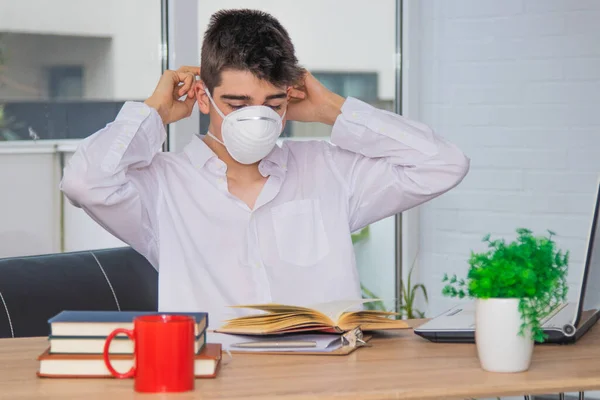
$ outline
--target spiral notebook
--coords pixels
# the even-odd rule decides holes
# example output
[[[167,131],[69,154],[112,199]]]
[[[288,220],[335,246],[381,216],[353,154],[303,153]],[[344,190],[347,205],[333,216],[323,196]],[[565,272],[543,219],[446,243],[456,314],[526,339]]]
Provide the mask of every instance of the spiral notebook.
[[[365,335],[357,328],[343,334],[296,333],[294,334],[263,336],[229,334],[217,332],[208,332],[208,340],[215,343],[220,343],[225,351],[233,353],[286,355],[347,355],[361,347],[368,346],[367,342],[371,339],[371,335]]]

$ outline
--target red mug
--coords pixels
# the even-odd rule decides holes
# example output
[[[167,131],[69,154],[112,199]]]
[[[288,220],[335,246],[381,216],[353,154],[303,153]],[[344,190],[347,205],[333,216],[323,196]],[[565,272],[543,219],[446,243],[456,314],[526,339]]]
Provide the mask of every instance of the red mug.
[[[103,357],[106,366],[113,376],[117,378],[135,378],[135,391],[148,393],[167,392],[182,392],[194,390],[194,347],[195,335],[193,317],[179,315],[147,315],[134,318],[134,330],[120,328],[113,331],[107,338],[104,346]],[[134,343],[134,366],[126,373],[118,373],[110,363],[109,350],[112,339],[119,334],[126,334]]]

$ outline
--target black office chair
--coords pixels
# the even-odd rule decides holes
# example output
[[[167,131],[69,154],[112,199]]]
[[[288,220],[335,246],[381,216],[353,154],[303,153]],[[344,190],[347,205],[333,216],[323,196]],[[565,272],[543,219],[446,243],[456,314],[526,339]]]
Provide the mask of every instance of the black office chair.
[[[120,248],[0,259],[0,338],[47,336],[49,332],[48,319],[64,310],[113,310],[156,311],[158,303],[158,273],[144,257],[129,247]]]

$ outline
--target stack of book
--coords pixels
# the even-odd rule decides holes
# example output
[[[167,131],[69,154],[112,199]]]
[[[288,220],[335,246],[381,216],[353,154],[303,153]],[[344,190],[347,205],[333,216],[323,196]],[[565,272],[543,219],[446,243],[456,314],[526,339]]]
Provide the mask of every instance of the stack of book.
[[[104,311],[63,311],[49,320],[50,329],[49,346],[38,358],[40,364],[37,376],[52,378],[103,378],[112,376],[106,367],[103,358],[104,345],[107,337],[116,328],[133,329],[133,321],[136,316],[158,314],[154,312]],[[222,346],[218,343],[206,343],[206,330],[208,322],[207,313],[178,313],[176,314],[192,316],[195,320],[196,339],[195,344],[195,374],[197,378],[215,378],[220,365]],[[134,343],[126,336],[119,335],[113,340],[109,349],[111,363],[116,370],[123,372],[127,371],[134,365]]]

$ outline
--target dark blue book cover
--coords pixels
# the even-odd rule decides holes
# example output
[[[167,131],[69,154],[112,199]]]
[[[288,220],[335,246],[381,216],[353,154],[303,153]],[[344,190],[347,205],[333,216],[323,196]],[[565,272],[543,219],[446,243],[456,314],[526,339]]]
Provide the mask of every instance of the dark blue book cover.
[[[82,337],[105,336],[118,327],[123,327],[127,329],[133,328],[133,322],[136,317],[147,315],[184,315],[194,317],[196,324],[195,333],[198,335],[205,331],[208,324],[208,314],[204,312],[167,312],[145,311],[85,311],[65,310],[48,320],[51,332],[50,336],[71,336]]]
[[[58,322],[63,323],[61,322],[93,323],[128,323],[133,322],[134,318],[143,315],[187,315],[195,318],[197,324],[201,324],[205,319],[208,326],[208,314],[203,312],[194,313],[188,312],[167,312],[145,311],[80,311],[66,310],[47,320],[50,324]]]

